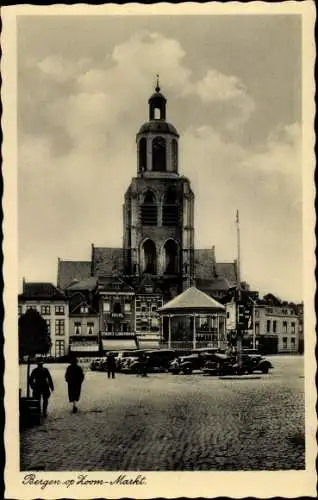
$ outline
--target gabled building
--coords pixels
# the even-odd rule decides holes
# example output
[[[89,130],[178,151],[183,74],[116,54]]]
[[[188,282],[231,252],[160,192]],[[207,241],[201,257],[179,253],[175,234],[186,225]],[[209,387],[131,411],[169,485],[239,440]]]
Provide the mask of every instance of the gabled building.
[[[27,282],[23,280],[22,292],[18,297],[18,315],[24,314],[29,309],[36,309],[46,321],[51,338],[51,351],[49,354],[55,357],[63,356],[68,353],[69,345],[69,311],[68,298],[64,292],[51,283],[41,282]]]
[[[89,278],[80,281],[74,279],[66,289],[65,292],[69,300],[69,330],[70,336],[69,349],[71,353],[98,352],[99,348],[99,316],[98,305],[96,300],[97,278]]]

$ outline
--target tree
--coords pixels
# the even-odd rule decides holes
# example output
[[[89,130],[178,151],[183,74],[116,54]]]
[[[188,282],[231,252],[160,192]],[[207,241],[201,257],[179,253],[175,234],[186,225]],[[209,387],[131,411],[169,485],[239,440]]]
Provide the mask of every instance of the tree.
[[[27,398],[30,394],[29,383],[31,358],[37,354],[46,354],[49,352],[51,345],[51,340],[46,321],[43,318],[35,309],[28,309],[26,313],[20,316],[19,321],[19,354],[20,360],[23,356],[27,356]]]

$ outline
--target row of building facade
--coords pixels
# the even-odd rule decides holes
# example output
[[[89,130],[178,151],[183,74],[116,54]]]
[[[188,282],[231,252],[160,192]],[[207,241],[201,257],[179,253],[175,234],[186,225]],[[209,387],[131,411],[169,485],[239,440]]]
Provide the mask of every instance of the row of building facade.
[[[136,291],[119,277],[111,277],[102,280],[90,279],[83,282],[73,282],[70,286],[63,290],[50,283],[33,283],[23,282],[23,289],[19,297],[19,316],[31,308],[36,309],[46,321],[51,338],[51,357],[61,357],[73,352],[79,355],[100,354],[110,349],[141,347],[148,348],[168,347],[167,330],[160,317],[158,310],[165,302],[163,295],[156,288],[150,277],[144,279],[142,284]],[[268,295],[261,299],[254,301],[249,326],[245,333],[244,343],[246,347],[254,348],[264,352],[293,353],[303,352],[302,304],[293,304],[281,301],[272,295]],[[208,318],[203,315],[197,319],[197,346],[217,346],[217,338],[215,325],[219,318]],[[231,332],[236,331],[236,302],[227,302],[225,294],[220,300],[225,302],[224,326],[226,334],[230,339]],[[172,347],[183,346],[188,334],[177,329],[172,332]]]

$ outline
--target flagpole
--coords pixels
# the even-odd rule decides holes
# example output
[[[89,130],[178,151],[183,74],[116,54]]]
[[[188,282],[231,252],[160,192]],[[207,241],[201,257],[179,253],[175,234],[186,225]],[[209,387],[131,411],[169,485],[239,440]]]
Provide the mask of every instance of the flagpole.
[[[236,215],[236,219],[237,237],[237,284],[240,289],[241,278],[240,273],[241,275],[241,264],[240,245],[240,229],[239,216],[239,212],[237,209]]]
[[[236,218],[237,240],[237,294],[236,311],[237,323],[236,327],[237,335],[237,341],[236,345],[237,355],[237,360],[239,368],[239,372],[241,372],[242,363],[243,345],[243,332],[239,323],[239,305],[241,301],[241,271],[240,266],[241,268],[240,247],[240,231],[239,216],[239,212],[237,209],[236,214]]]

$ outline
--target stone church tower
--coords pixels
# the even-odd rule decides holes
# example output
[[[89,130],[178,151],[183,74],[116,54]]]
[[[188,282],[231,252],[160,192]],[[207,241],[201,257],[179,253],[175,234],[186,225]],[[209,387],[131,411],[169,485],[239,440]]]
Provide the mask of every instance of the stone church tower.
[[[179,144],[179,134],[173,125],[166,121],[166,99],[160,91],[158,80],[155,92],[148,100],[149,108],[149,120],[141,126],[136,136],[137,150],[137,176],[133,178],[125,196],[123,211],[123,222],[124,226],[123,241],[125,275],[141,279],[146,274],[172,294],[179,293],[191,284],[194,276],[194,196],[188,179],[179,174],[178,154]]]

